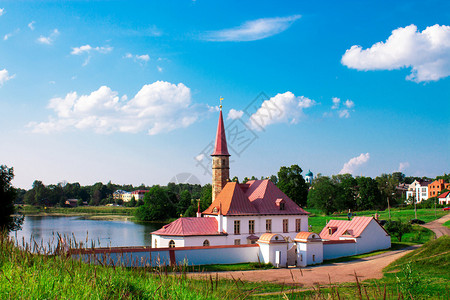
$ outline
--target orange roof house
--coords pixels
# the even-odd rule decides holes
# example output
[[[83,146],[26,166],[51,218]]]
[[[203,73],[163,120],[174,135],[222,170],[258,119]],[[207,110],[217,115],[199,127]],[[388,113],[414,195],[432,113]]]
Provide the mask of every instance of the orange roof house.
[[[446,183],[443,179],[438,179],[440,180],[436,180],[428,184],[428,198],[435,197],[437,197],[441,191],[445,189],[449,190],[450,188],[450,183]]]

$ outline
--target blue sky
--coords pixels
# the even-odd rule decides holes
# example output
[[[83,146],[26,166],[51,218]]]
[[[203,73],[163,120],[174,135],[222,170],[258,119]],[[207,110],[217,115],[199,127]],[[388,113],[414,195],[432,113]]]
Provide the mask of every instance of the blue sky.
[[[277,172],[280,166],[298,164],[306,171],[328,175],[349,172],[355,175],[375,176],[400,170],[407,175],[433,177],[449,171],[450,127],[450,3],[444,1],[196,1],[0,1],[0,113],[1,163],[15,168],[15,186],[29,189],[36,178],[47,184],[65,181],[92,184],[99,181],[123,184],[165,184],[179,173],[192,173],[203,184],[210,182],[209,165],[208,147],[214,138],[218,115],[219,96],[224,97],[223,110],[231,148],[231,176],[268,176]]]

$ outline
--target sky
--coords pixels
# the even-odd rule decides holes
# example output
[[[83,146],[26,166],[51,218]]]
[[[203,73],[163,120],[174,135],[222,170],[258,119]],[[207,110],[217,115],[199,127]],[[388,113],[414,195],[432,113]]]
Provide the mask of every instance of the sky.
[[[175,1],[0,1],[0,163],[14,168],[16,187],[30,189],[34,180],[40,180],[45,184],[54,184],[64,181],[89,185],[97,182],[140,185],[166,184],[170,181],[210,183],[212,146],[215,138],[221,96],[230,154],[230,177],[270,176],[277,173],[281,166],[299,165],[305,173],[310,170],[315,174],[331,175],[341,173],[375,177],[383,173],[402,172],[409,176],[435,176],[450,172],[450,1],[182,1]]]

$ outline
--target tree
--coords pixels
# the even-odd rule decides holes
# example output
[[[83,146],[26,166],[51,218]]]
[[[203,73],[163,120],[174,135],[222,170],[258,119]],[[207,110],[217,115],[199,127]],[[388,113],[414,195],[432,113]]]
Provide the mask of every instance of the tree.
[[[301,176],[302,170],[298,165],[293,165],[290,167],[281,167],[278,173],[278,188],[282,191],[296,203],[301,206],[305,206],[307,202],[308,187],[302,175]]]
[[[330,178],[326,176],[318,176],[312,185],[307,197],[308,201],[308,207],[313,207],[319,209],[324,213],[329,214],[335,212],[336,210],[335,200],[336,196],[336,187]]]
[[[384,209],[387,205],[387,202],[383,201],[380,191],[375,180],[369,177],[357,177],[356,180],[358,184],[358,195],[356,199],[356,208],[359,210]]]
[[[149,192],[145,194],[144,199],[144,205],[137,208],[136,212],[136,216],[139,220],[144,221],[162,221],[175,216],[175,207],[168,197],[166,193],[160,186],[156,185],[157,186],[152,187]]]
[[[13,167],[9,168],[5,165],[1,165],[0,168],[0,230],[4,230],[8,231],[20,229],[23,222],[23,216],[14,216],[15,211],[14,202],[16,198],[16,192],[15,188],[11,184],[11,182],[14,177]]]
[[[384,227],[388,233],[394,236],[398,239],[399,242],[401,242],[402,237],[404,234],[412,231],[412,226],[411,224],[407,222],[402,222],[400,219],[396,221],[390,220],[386,223]]]
[[[354,210],[356,206],[356,199],[358,192],[357,182],[355,178],[350,174],[339,174],[332,176],[332,181],[335,186],[336,190],[335,206],[337,211],[346,211],[349,209]]]
[[[178,203],[177,204],[177,214],[179,215],[184,213],[188,208],[191,204],[191,193],[187,190],[183,190],[180,195],[180,199]]]

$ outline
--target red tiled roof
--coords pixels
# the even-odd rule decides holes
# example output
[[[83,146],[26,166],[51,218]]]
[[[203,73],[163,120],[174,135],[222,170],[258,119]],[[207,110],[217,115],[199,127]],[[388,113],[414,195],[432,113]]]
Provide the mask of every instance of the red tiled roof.
[[[258,212],[254,206],[250,202],[243,192],[238,183],[234,182],[228,182],[220,193],[216,197],[212,204],[202,213],[207,214],[218,214],[220,208],[223,215],[251,215],[258,214]]]
[[[218,228],[218,224],[216,218],[210,217],[200,218],[191,217],[187,218],[180,218],[164,226],[160,229],[151,233],[157,235],[172,236],[191,236],[214,235],[219,235]]]
[[[136,190],[131,193],[133,194],[146,193],[150,191],[148,190]]]
[[[320,237],[323,239],[334,240],[338,240],[341,236],[359,237],[371,221],[374,220],[372,217],[354,217],[351,221],[343,220],[330,220],[326,226],[322,230],[320,233]],[[334,228],[332,235],[329,234],[329,228]]]
[[[221,155],[230,156],[230,155],[227,149],[227,143],[226,139],[225,130],[222,113],[221,109],[220,112],[217,130],[215,144],[215,148],[213,154],[211,154],[212,156]]]
[[[449,195],[450,191],[446,191],[448,192],[445,192],[438,196],[438,198],[445,198]]]
[[[215,201],[202,213],[217,215],[221,206],[223,215],[259,215],[257,214],[269,215],[310,214],[301,208],[279,189],[269,180],[253,180],[243,184],[239,184],[235,182],[228,182],[220,193],[216,197]],[[284,210],[280,209],[279,202],[284,202]]]

